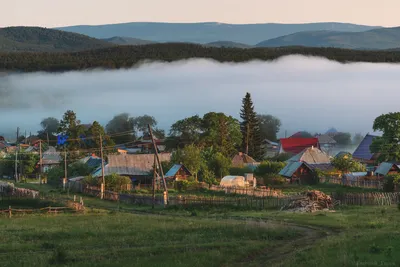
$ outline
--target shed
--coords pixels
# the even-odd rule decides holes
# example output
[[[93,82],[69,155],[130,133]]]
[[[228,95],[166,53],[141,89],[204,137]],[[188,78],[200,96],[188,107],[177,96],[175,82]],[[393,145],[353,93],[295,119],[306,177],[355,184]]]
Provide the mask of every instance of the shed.
[[[237,155],[236,154],[232,160],[232,167],[242,167],[250,165],[256,165],[258,164],[257,161],[248,155],[244,153],[240,152]]]
[[[376,175],[379,176],[385,176],[391,174],[398,174],[400,171],[400,166],[396,164],[387,162],[384,162],[380,164],[375,171]]]
[[[245,180],[245,177],[241,176],[225,176],[225,177],[221,179],[220,186],[227,187],[245,187],[247,184]]]
[[[191,172],[183,165],[181,164],[176,164],[165,174],[165,178],[167,178],[171,179],[171,178],[176,181],[185,180],[187,180],[188,177],[192,176]]]

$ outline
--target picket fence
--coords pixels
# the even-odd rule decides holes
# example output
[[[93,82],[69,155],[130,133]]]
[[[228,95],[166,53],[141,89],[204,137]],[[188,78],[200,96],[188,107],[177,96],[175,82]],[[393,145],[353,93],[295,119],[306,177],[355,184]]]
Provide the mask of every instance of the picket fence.
[[[228,194],[246,195],[256,197],[263,197],[261,198],[270,197],[276,197],[283,196],[283,194],[281,190],[268,189],[247,187],[243,188],[244,187],[230,187],[216,186],[214,185],[207,189],[214,191],[222,191]]]
[[[373,189],[382,189],[383,187],[383,182],[379,180],[367,180],[359,178],[353,179],[355,180],[346,179],[335,177],[320,177],[319,180],[320,183],[338,184],[341,185],[352,187],[368,188]]]

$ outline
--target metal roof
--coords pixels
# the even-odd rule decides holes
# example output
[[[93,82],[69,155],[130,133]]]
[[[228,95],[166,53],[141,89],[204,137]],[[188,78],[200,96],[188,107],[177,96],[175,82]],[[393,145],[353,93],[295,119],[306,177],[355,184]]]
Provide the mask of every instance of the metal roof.
[[[370,160],[372,159],[374,155],[370,150],[370,146],[372,143],[374,138],[378,137],[373,135],[367,134],[354,152],[353,155],[354,158],[366,160]]]
[[[105,175],[117,174],[121,175],[134,176],[148,176],[153,168],[154,162],[154,154],[124,154],[120,155],[108,155],[108,164],[105,166],[104,171]],[[171,157],[171,153],[162,153],[158,155],[160,156],[160,161],[170,161]],[[92,174],[96,177],[101,175],[101,167]]]
[[[312,147],[313,146],[319,148],[319,145],[318,138],[283,138],[281,139],[280,140],[280,153],[284,153],[282,152],[297,154],[304,150],[306,148]]]
[[[293,162],[289,162],[278,174],[287,177],[292,177],[292,176],[296,171],[296,170],[304,164],[303,162],[295,161],[291,161]]]
[[[42,160],[42,164],[46,165],[59,164],[61,161],[62,160],[61,153],[56,151],[57,150],[53,147],[49,147],[47,151],[43,153]]]
[[[183,168],[183,169],[187,174],[187,175],[191,176],[191,174],[189,170],[183,165],[179,164],[175,164],[165,175],[165,177],[171,177],[175,176],[180,169]]]
[[[392,167],[395,166],[400,170],[399,166],[395,164],[387,162],[384,162],[380,164],[377,168],[375,172],[375,173],[380,174],[384,176],[388,174]]]
[[[331,144],[333,145],[337,143],[333,138],[326,134],[321,135],[317,136],[318,138],[319,143],[322,144]]]
[[[289,159],[288,161],[301,161],[309,164],[330,163],[331,161],[329,155],[319,149],[315,147],[310,147],[303,150],[303,151]]]

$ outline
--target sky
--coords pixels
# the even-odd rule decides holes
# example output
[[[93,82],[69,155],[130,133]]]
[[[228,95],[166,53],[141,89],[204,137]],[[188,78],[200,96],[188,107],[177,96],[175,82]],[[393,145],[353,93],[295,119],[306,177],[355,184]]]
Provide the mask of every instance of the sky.
[[[71,0],[67,1],[55,0],[0,0],[1,15],[0,20],[0,27],[13,26],[34,26],[53,27],[75,25],[92,25],[139,21],[146,22],[152,21],[157,22],[217,22],[238,24],[274,22],[279,23],[331,22],[344,22],[377,26],[400,26],[400,18],[397,13],[400,9],[400,0],[334,0],[241,0],[150,0]]]
[[[70,109],[76,112],[79,119],[85,124],[97,121],[104,125],[116,115],[125,111],[135,117],[147,114],[155,117],[159,123],[159,127],[168,131],[171,125],[178,120],[197,114],[201,116],[208,112],[222,112],[239,119],[242,98],[247,92],[251,93],[257,113],[274,115],[282,121],[280,138],[285,131],[289,134],[303,130],[322,133],[333,127],[340,131],[349,132],[353,134],[371,132],[374,119],[384,113],[399,111],[400,64],[360,63],[342,64],[321,58],[298,56],[287,56],[275,61],[263,62],[257,61],[233,64],[201,59],[195,59],[171,63],[147,63],[134,68],[121,70],[103,70],[57,73],[8,74],[0,77],[0,114],[6,114],[0,117],[0,135],[15,132],[16,127],[20,127],[22,132],[37,132],[41,119],[52,116],[60,119],[65,111]],[[377,98],[377,91],[381,97]]]

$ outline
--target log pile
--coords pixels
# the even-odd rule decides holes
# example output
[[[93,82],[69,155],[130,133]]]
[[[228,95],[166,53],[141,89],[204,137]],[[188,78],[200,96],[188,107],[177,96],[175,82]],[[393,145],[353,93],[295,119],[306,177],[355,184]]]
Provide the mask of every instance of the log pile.
[[[282,208],[282,210],[297,212],[314,212],[324,210],[330,210],[334,208],[334,204],[332,198],[322,192],[315,190],[311,191],[302,192],[301,196]]]

